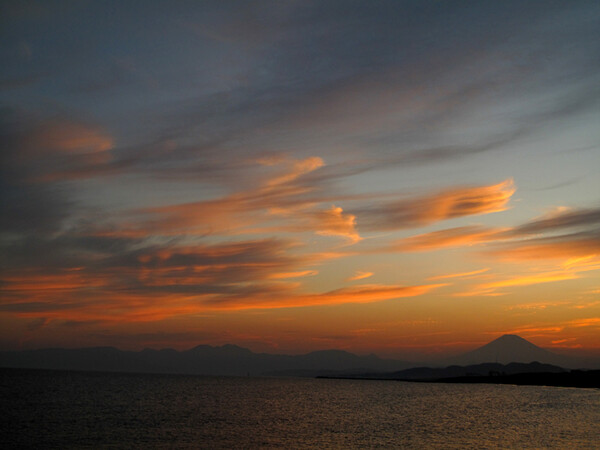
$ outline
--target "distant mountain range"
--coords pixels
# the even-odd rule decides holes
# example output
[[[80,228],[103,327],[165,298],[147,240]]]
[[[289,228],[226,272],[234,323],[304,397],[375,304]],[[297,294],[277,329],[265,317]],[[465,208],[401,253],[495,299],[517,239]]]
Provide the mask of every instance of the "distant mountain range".
[[[282,355],[259,353],[234,345],[227,345],[216,347],[201,345],[186,351],[178,351],[171,349],[156,350],[148,349],[137,352],[119,350],[113,347],[104,347],[73,349],[48,349],[21,351],[0,352],[0,367],[98,371],[159,373],[244,376],[249,375],[289,375],[312,376],[324,373],[358,372],[370,370],[380,372],[400,370],[412,365],[402,361],[380,358],[374,355],[358,356],[348,352],[337,350],[316,351],[303,355]]]
[[[100,371],[244,376],[268,375],[313,376],[322,375],[337,376],[346,374],[369,373],[387,374],[414,368],[418,364],[397,360],[380,358],[375,355],[359,356],[345,351],[335,350],[317,351],[302,355],[282,355],[253,352],[247,349],[233,345],[216,347],[201,345],[186,351],[169,349],[157,350],[147,349],[137,352],[119,350],[113,347],[104,347],[73,349],[48,349],[0,352],[0,367],[19,368]],[[505,335],[475,350],[451,359],[432,364],[433,366],[468,365],[488,363],[500,364],[536,362],[570,368],[595,368],[599,366],[599,361],[585,363],[549,352],[515,335]],[[462,372],[453,373],[441,376],[461,376]]]

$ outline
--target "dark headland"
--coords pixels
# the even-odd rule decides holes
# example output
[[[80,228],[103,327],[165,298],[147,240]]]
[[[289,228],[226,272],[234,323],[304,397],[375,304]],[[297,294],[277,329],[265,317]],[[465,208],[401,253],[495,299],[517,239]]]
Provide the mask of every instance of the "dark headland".
[[[530,372],[508,373],[502,370],[505,366],[498,365],[497,370],[492,370],[485,374],[469,371],[473,366],[455,366],[440,370],[450,370],[463,369],[469,374],[457,376],[425,377],[421,378],[414,376],[410,377],[404,376],[402,372],[394,374],[358,374],[354,376],[333,377],[329,376],[322,376],[317,378],[328,378],[362,380],[383,380],[428,383],[450,383],[479,384],[483,383],[492,384],[525,385],[585,388],[600,388],[600,370],[567,370],[551,372]],[[536,362],[531,364],[535,366]]]

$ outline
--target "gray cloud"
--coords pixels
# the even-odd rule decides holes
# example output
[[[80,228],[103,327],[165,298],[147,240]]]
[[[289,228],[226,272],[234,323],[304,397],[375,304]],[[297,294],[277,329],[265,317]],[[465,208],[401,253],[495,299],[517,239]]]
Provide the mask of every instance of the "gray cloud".
[[[197,158],[238,160],[260,149],[284,151],[305,155],[332,144],[369,153],[368,158],[377,161],[355,169],[360,172],[397,164],[402,166],[446,161],[505,147],[573,115],[598,106],[597,71],[591,62],[597,49],[589,41],[590,33],[596,33],[593,21],[580,20],[593,13],[594,7],[583,3],[572,4],[566,9],[534,2],[526,4],[507,2],[501,4],[435,5],[395,2],[368,4],[299,6],[295,14],[285,17],[285,31],[278,30],[276,43],[263,36],[261,55],[248,68],[242,81],[233,83],[231,87],[193,98],[162,105],[149,120],[165,139],[197,142],[194,146],[181,145],[168,156],[190,162]],[[445,133],[448,121],[473,119],[482,107],[517,100],[525,96],[533,96],[529,104],[509,115],[492,116],[500,131],[479,130],[465,141]],[[569,32],[569,41],[586,42],[574,53],[557,37]],[[389,103],[380,109],[369,109],[368,98],[384,99]],[[549,90],[558,93],[555,99],[541,98]],[[559,25],[553,19],[562,14],[568,18]],[[205,175],[207,166],[198,165],[198,172]],[[302,32],[310,22],[313,34]],[[403,109],[411,110],[410,117],[401,115]],[[404,104],[407,97],[414,103]]]
[[[567,228],[581,228],[596,227],[600,225],[600,207],[593,209],[577,209],[561,211],[536,220],[530,221],[515,228],[510,232],[517,235],[523,235],[539,233],[550,231],[550,232]]]
[[[24,144],[26,131],[22,129],[22,121],[18,119],[12,111],[5,109],[0,112],[0,145],[3,149],[0,153],[0,233],[6,233],[10,235],[28,233],[48,233],[57,231],[63,221],[72,211],[73,205],[65,191],[58,186],[32,184],[29,179],[36,170],[37,161],[31,165],[21,162],[29,150]]]
[[[159,100],[123,114],[117,108],[109,119],[104,109],[115,109],[113,97],[102,98],[96,111],[116,134],[124,134],[126,145],[115,148],[112,160],[101,164],[76,164],[56,173],[64,178],[104,176],[127,171],[165,178],[179,177],[234,180],[244,169],[244,160],[258,151],[282,151],[304,156],[332,144],[365,152],[378,164],[359,165],[357,171],[446,161],[500,148],[538,130],[541,126],[597,105],[597,49],[596,5],[585,2],[549,5],[545,2],[485,2],[442,3],[385,1],[381,2],[301,2],[284,5],[274,2],[164,5],[150,1],[140,13],[134,5],[122,5],[119,22],[92,21],[87,44],[72,38],[66,48],[58,35],[47,44],[60,64],[78,65],[80,76],[87,59],[94,58],[94,69],[84,77],[88,91],[109,89],[127,78],[128,91],[118,94],[134,105],[149,96],[148,88],[139,86],[145,76],[157,78],[158,90],[169,90],[177,100]],[[482,102],[492,103],[525,94],[566,90],[571,90],[542,108],[519,111],[512,117],[501,118],[502,136],[480,130],[465,143],[443,133],[447,120],[476,114]],[[107,35],[108,28],[118,37],[124,33],[124,24],[134,28],[151,19],[162,25],[174,41],[194,37],[202,68],[194,66],[185,52],[167,51],[171,46],[155,48],[156,30],[143,27],[144,42],[137,42],[136,53],[100,58],[100,48],[116,45]],[[360,114],[361,101],[369,96],[399,98],[389,109],[366,111],[363,122],[340,130],[350,114]],[[77,15],[103,17],[94,4],[63,10],[67,22]],[[240,65],[228,64],[236,74],[224,83],[218,60],[229,56]],[[407,118],[397,113],[408,106],[401,102],[408,96],[425,104]],[[134,116],[143,137],[132,138],[124,124]],[[152,60],[168,60],[169,64],[159,68],[143,64],[153,51]],[[341,107],[327,112],[328,105],[336,98]],[[18,37],[19,31],[7,28],[8,35]],[[363,95],[351,103],[353,90]],[[80,60],[72,56],[82,53],[87,57]],[[432,141],[431,136],[438,136],[442,143]],[[45,14],[53,14],[52,8],[44,8]],[[24,17],[10,9],[21,21]]]
[[[7,246],[8,253],[1,260],[5,270],[0,290],[4,296],[3,310],[25,312],[56,311],[82,307],[120,293],[154,296],[158,294],[173,293],[194,295],[211,294],[220,297],[220,302],[257,294],[280,293],[287,289],[284,283],[271,283],[270,276],[276,273],[294,270],[299,266],[311,262],[306,257],[294,256],[290,251],[292,243],[276,239],[248,241],[208,245],[179,246],[171,241],[162,246],[135,239],[69,235],[64,234],[58,237],[24,244],[16,248]],[[36,278],[37,274],[55,278],[60,287],[60,280],[67,278],[66,287],[54,292],[51,287],[35,292],[43,297],[46,301],[26,301],[25,295],[33,293],[30,289],[36,289]],[[30,280],[17,283],[31,283],[31,288],[23,287],[13,290],[13,274],[17,279]],[[85,280],[96,280],[89,286]]]
[[[364,228],[375,230],[393,230],[418,227],[445,220],[473,215],[484,214],[501,211],[507,208],[508,203],[515,189],[510,179],[496,185],[454,188],[427,195],[410,198],[384,202],[350,210],[358,216],[359,231]]]
[[[574,258],[583,258],[583,260],[575,263],[575,268],[580,264],[586,265],[586,258],[594,258],[600,251],[600,229],[593,229],[580,232],[551,236],[526,239],[511,242],[504,244],[497,244],[490,248],[486,253],[505,260],[538,260],[553,259],[567,261]],[[590,260],[589,264],[596,264],[594,260]]]

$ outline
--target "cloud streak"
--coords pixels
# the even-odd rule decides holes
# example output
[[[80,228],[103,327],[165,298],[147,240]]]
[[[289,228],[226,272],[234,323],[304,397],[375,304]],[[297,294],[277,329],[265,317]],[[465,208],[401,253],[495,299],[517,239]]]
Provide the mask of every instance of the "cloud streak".
[[[431,195],[386,203],[379,206],[358,210],[359,226],[377,230],[388,230],[419,227],[446,220],[468,216],[493,213],[503,211],[508,208],[508,202],[515,191],[514,182],[510,179],[494,185],[448,189]]]
[[[373,274],[372,272],[358,271],[354,274],[354,275],[348,278],[347,277],[347,281],[356,281],[368,278],[374,275]]]
[[[527,239],[498,245],[486,253],[501,260],[510,261],[555,260],[567,260],[574,258],[590,257],[600,253],[600,232],[594,230],[556,236]]]
[[[432,280],[438,280],[454,278],[472,278],[489,271],[489,268],[486,268],[473,271],[457,273],[448,274],[430,277],[427,279]]]
[[[37,183],[86,178],[95,174],[114,172],[116,168],[112,153],[115,144],[113,137],[99,126],[63,116],[55,117],[39,117],[29,114],[24,114],[13,111],[5,115],[2,126],[5,130],[0,137],[5,149],[5,163],[25,174],[27,183]]]
[[[501,240],[506,230],[498,229],[493,229],[475,225],[473,226],[457,227],[414,236],[395,242],[392,246],[393,250],[408,252],[413,252],[437,250],[445,248],[449,248],[467,246],[471,246],[487,242]]]

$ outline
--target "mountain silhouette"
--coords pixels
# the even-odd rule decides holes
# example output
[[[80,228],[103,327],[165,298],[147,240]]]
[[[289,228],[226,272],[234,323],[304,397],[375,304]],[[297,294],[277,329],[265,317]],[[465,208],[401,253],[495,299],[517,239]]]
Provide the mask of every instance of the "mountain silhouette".
[[[132,351],[124,351],[111,347],[68,349],[59,348],[21,351],[8,351],[0,352],[0,367],[15,368],[70,370],[124,372],[243,376],[269,374],[274,375],[313,376],[323,373],[338,373],[364,371],[384,372],[404,369],[413,365],[402,361],[380,358],[374,355],[360,356],[342,350],[329,350],[317,351],[302,355],[283,355],[259,353],[234,345],[215,346],[201,345],[185,351],[179,351],[172,349]]]
[[[549,364],[553,364],[565,367],[572,367],[576,362],[571,358],[556,354],[541,348],[521,337],[517,335],[506,334],[474,350],[450,359],[445,362],[458,365],[468,365],[486,363],[494,363],[507,364],[515,362],[522,363],[539,362]]]
[[[179,351],[172,349],[132,351],[123,351],[113,347],[66,349],[59,348],[21,351],[0,351],[0,367],[17,368],[126,372],[245,376],[249,375],[278,375],[293,376],[342,375],[352,373],[388,373],[416,367],[416,364],[394,359],[385,359],[372,355],[361,356],[340,350],[324,350],[298,355],[255,353],[248,349],[234,345],[229,344],[221,346],[200,345],[185,351]],[[539,347],[516,335],[505,335],[477,349],[456,357],[432,363],[434,367],[465,366],[488,363],[508,364],[536,362],[574,369],[581,368],[599,368],[598,360],[580,360],[552,353]]]

